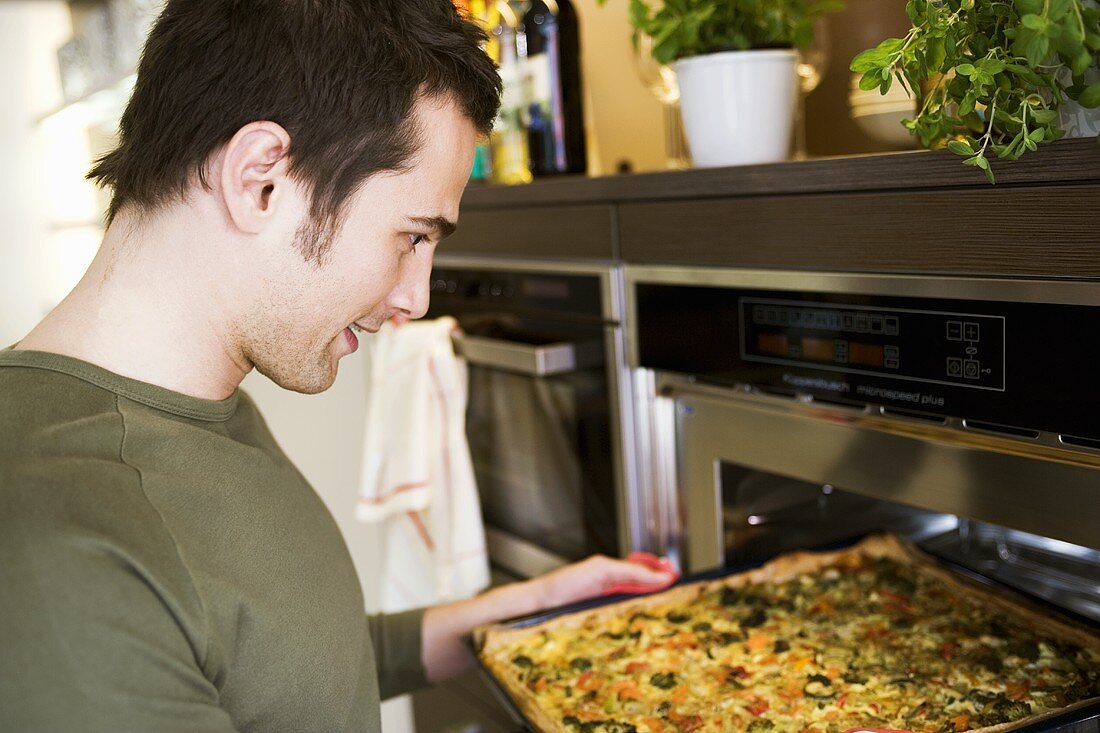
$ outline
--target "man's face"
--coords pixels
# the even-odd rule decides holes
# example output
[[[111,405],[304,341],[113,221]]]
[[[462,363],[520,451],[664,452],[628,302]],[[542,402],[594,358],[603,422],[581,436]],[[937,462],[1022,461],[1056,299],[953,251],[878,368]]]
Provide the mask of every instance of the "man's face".
[[[346,216],[320,266],[301,257],[302,240],[312,238],[304,194],[296,203],[304,211],[294,235],[259,268],[259,294],[239,323],[238,339],[245,357],[260,371],[282,387],[305,393],[317,393],[333,385],[340,358],[357,350],[356,330],[376,331],[390,317],[419,318],[427,311],[429,282],[434,249],[449,223],[457,222],[460,200],[471,168],[476,132],[472,123],[452,104],[438,100],[421,100],[416,107],[422,131],[423,145],[406,171],[373,175],[346,203]]]

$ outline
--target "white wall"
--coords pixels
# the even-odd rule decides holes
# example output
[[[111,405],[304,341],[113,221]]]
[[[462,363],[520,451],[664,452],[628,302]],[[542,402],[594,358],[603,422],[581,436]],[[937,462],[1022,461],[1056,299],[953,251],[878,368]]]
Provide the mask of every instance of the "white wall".
[[[61,94],[55,50],[72,34],[67,5],[63,0],[7,0],[0,3],[0,79],[0,159],[3,163],[0,188],[0,345],[6,346],[20,339],[56,301],[58,290],[76,283],[63,277],[64,264],[53,247],[58,239],[65,239],[65,232],[49,227],[50,214],[46,205],[51,187],[57,183],[44,163],[49,157],[48,134],[37,118],[60,104]]]

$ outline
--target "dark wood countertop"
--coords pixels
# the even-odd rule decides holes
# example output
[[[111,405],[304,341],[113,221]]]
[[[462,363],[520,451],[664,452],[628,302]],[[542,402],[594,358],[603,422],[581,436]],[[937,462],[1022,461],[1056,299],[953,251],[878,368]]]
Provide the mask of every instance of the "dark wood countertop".
[[[895,153],[838,157],[774,164],[636,174],[590,178],[575,176],[545,179],[523,186],[469,185],[462,201],[463,210],[615,203],[646,201],[855,192],[875,192],[959,188],[989,188],[980,171],[961,165],[960,157],[945,151],[912,151]],[[1021,185],[1043,185],[1100,182],[1100,146],[1095,138],[1057,141],[1015,162],[992,162],[997,178],[996,188]]]

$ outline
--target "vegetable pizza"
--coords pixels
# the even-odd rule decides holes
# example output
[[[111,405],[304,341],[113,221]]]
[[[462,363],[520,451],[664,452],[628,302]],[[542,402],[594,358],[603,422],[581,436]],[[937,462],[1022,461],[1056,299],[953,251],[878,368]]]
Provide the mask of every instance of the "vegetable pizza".
[[[1001,732],[1100,698],[1100,637],[1085,627],[1051,617],[1022,599],[990,590],[949,573],[892,537],[873,537],[844,552],[787,554],[755,570],[716,581],[679,586],[666,592],[569,615],[519,630],[495,625],[479,631],[481,659],[534,726],[545,733],[713,733],[732,731],[784,733],[840,733],[855,728],[895,729],[923,733]]]

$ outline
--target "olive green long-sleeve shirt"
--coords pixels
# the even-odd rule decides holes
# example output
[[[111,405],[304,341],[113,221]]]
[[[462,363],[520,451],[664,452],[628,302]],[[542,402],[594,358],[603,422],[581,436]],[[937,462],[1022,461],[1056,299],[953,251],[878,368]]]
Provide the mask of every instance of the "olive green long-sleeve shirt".
[[[9,350],[0,352],[0,730],[16,732],[205,733],[242,732],[379,731],[378,699],[424,684],[420,642],[421,612],[368,618],[352,561],[337,527],[322,502],[277,445],[252,401],[240,391],[222,402],[202,400],[123,377],[81,361],[53,354]]]

